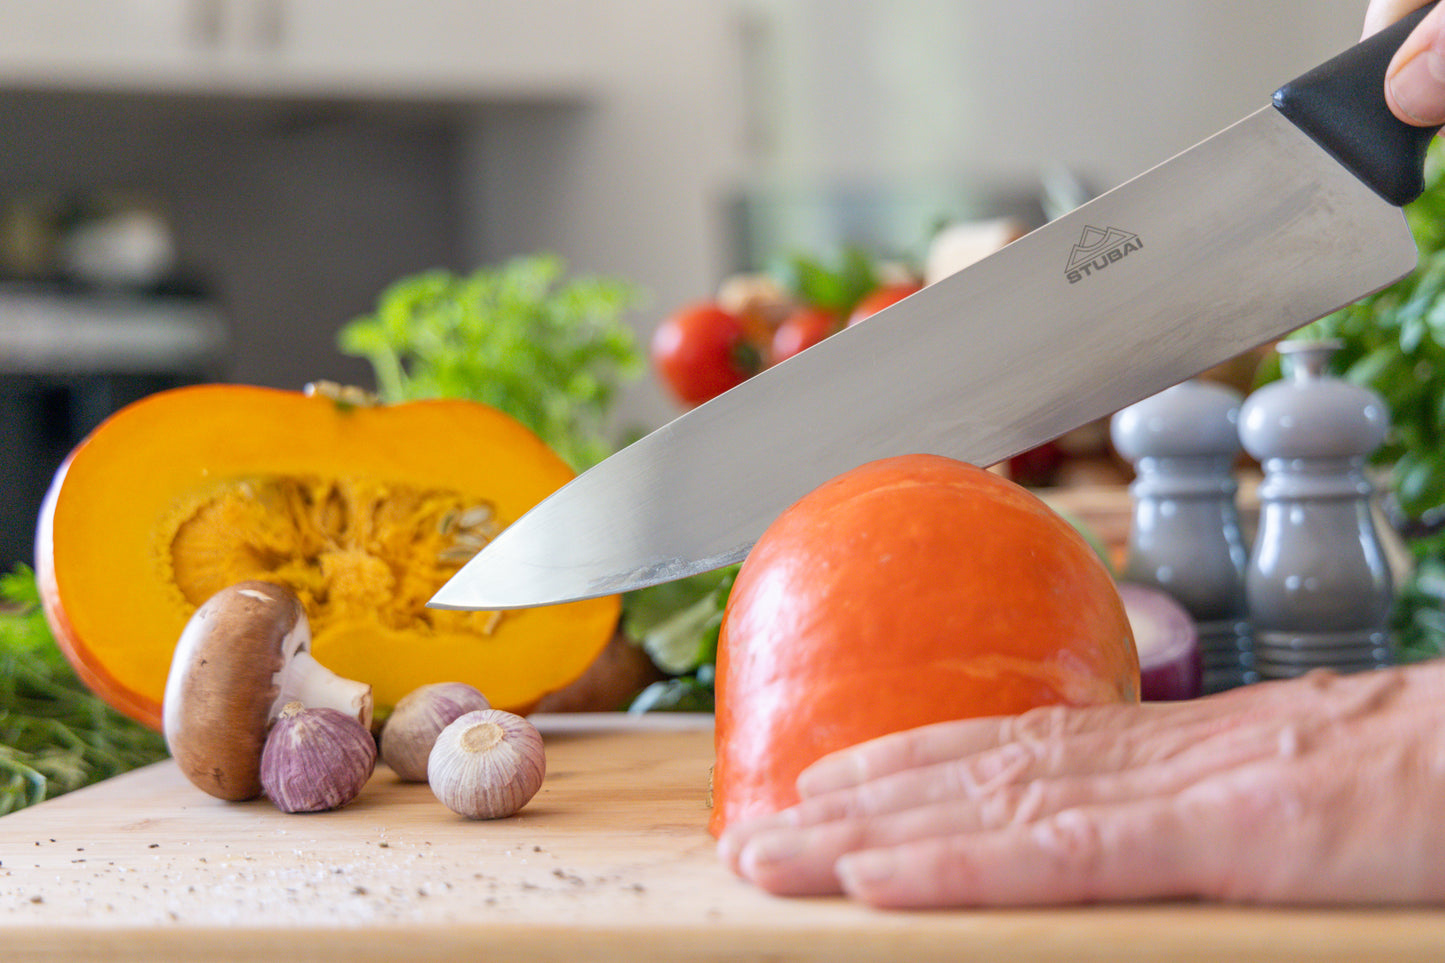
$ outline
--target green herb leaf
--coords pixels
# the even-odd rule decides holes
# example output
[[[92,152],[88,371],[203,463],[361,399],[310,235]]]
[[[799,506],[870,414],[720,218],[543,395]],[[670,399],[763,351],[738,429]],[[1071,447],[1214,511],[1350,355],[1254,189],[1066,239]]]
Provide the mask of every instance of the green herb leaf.
[[[46,625],[34,576],[26,566],[21,566],[0,577],[0,815],[164,758],[167,754],[163,737],[116,712],[86,689],[60,651]]]
[[[625,594],[624,598],[623,630],[628,637],[638,640],[656,666],[674,677],[653,684],[637,696],[629,709],[633,712],[660,711],[711,711],[713,704],[713,673],[723,612],[740,567],[735,565]]]
[[[1440,615],[1445,596],[1445,452],[1445,149],[1438,140],[1431,145],[1427,159],[1425,192],[1405,210],[1421,256],[1415,271],[1391,287],[1356,302],[1306,328],[1299,337],[1338,339],[1344,346],[1334,362],[1344,378],[1377,391],[1391,414],[1391,430],[1375,461],[1391,470],[1389,498],[1401,533],[1417,564],[1414,573],[1399,590],[1392,624],[1402,659],[1418,658],[1445,652],[1445,619]]]
[[[830,264],[807,255],[794,255],[778,263],[771,272],[780,285],[802,303],[825,309],[842,318],[848,317],[860,301],[880,283],[873,259],[862,249],[850,246],[840,252],[835,263]]]
[[[710,678],[699,676],[691,676],[664,680],[651,684],[635,698],[628,711],[634,713],[666,711],[683,712],[712,712],[715,706],[714,689]]]
[[[623,629],[630,638],[637,639],[654,663],[663,671],[673,675],[691,673],[715,661],[719,631],[726,602],[739,568],[735,565],[629,593],[624,600]]]
[[[556,257],[542,255],[520,258],[464,276],[436,269],[403,279],[384,290],[374,313],[350,321],[337,335],[342,352],[367,359],[374,370],[379,395],[388,403],[430,397],[466,398],[490,404],[526,424],[576,470],[591,466],[616,448],[608,439],[608,418],[621,385],[644,371],[643,356],[623,315],[640,301],[639,292],[625,281],[600,277],[566,277],[565,264]]]

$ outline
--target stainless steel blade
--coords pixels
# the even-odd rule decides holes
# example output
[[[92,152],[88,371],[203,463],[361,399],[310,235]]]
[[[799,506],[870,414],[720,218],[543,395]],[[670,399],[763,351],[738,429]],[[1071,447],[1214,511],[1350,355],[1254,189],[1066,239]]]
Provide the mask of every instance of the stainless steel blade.
[[[430,603],[439,608],[513,608],[618,593],[739,561],[778,513],[818,484],[867,461],[900,453],[933,452],[987,466],[1113,412],[1389,284],[1412,270],[1417,251],[1402,214],[1350,174],[1270,106],[972,266],[680,417],[577,478],[513,524],[448,582]]]

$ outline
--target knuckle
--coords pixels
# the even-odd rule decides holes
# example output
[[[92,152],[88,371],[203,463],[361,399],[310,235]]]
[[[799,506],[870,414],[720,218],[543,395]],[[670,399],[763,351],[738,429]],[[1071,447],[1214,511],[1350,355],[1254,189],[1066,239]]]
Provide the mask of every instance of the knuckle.
[[[1003,728],[1004,735],[1007,740],[1026,744],[1033,744],[1050,741],[1068,734],[1070,714],[1067,707],[1059,705],[1047,705],[1030,709],[1005,721]]]
[[[1022,785],[1003,787],[993,792],[987,793],[977,800],[976,816],[982,830],[991,830],[1029,824],[1047,814],[1048,808],[1045,786],[1040,782],[1032,781]]]
[[[1039,760],[1039,747],[1033,743],[1011,742],[981,755],[960,761],[955,772],[958,787],[973,797],[996,791],[1008,786],[1015,785],[1031,777]]]
[[[835,814],[835,818],[865,818],[893,811],[899,807],[897,803],[898,795],[889,784],[871,783],[862,786],[845,796]]]
[[[1010,793],[1010,822],[1016,824],[1024,824],[1035,821],[1047,813],[1049,809],[1049,801],[1045,782],[1034,781]]]
[[[1099,824],[1085,809],[1073,808],[1060,811],[1050,818],[1037,822],[1033,831],[1035,842],[1039,849],[1052,863],[1060,875],[1084,884],[1097,878],[1105,856],[1105,850]]]

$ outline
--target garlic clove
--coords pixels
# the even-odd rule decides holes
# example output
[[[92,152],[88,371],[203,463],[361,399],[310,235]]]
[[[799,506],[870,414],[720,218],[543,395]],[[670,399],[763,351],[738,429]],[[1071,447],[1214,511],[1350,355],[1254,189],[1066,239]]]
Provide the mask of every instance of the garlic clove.
[[[446,726],[465,713],[492,708],[483,693],[472,686],[457,681],[422,685],[399,700],[382,728],[380,743],[380,756],[402,781],[423,782],[427,780],[428,758],[438,735]]]
[[[267,737],[260,763],[260,780],[265,793],[279,809],[289,813],[326,811],[344,806],[358,795],[373,772],[377,756],[376,743],[368,729],[355,717],[331,708],[309,708],[294,700],[283,708]]]
[[[447,726],[436,739],[428,761],[428,781],[438,800],[455,812],[473,819],[491,819],[509,816],[520,810],[539,790],[545,777],[545,755],[542,736],[526,718],[500,710],[488,709],[466,713]]]

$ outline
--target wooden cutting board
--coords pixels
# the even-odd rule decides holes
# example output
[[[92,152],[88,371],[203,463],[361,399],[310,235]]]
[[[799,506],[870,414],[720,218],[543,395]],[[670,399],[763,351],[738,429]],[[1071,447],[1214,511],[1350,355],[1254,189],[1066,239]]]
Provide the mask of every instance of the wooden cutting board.
[[[549,772],[543,790],[521,814],[508,820],[475,823],[450,814],[423,785],[402,785],[383,767],[354,804],[328,814],[285,815],[263,801],[229,805],[199,793],[167,761],[0,819],[0,956],[7,960],[226,961],[496,960],[519,961],[807,961],[1106,960],[1235,961],[1320,960],[1445,960],[1445,913],[1426,911],[1277,911],[1185,904],[1015,911],[875,912],[838,899],[789,900],[770,897],[732,877],[718,862],[705,828],[712,731],[707,717],[544,716]]]

